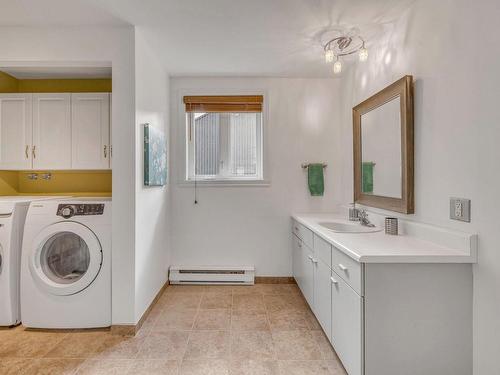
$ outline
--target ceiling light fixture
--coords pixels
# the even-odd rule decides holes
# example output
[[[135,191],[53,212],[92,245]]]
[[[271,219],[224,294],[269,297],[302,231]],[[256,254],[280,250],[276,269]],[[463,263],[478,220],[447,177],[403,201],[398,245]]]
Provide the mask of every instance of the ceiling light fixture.
[[[368,59],[368,51],[365,45],[365,41],[355,30],[357,29],[353,29],[344,35],[337,36],[329,41],[324,45],[325,59],[326,63],[333,63],[333,70],[334,74],[339,74],[342,70],[342,63],[340,59],[342,57],[358,53],[359,59],[362,63]]]
[[[368,58],[368,51],[364,45],[364,43],[362,47],[359,51],[359,60],[362,62],[366,61]]]
[[[332,50],[328,50],[326,51],[325,52],[325,60],[328,64],[329,63],[333,62],[334,58],[334,54]]]
[[[340,74],[342,70],[342,64],[337,55],[337,58],[334,64],[333,65],[333,70],[334,74]]]

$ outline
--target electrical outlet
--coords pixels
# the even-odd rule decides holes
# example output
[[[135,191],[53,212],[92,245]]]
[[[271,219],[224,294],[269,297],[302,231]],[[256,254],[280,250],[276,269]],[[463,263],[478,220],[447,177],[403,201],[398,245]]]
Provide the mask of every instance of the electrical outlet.
[[[461,198],[454,198],[453,196],[450,200],[450,219],[468,222],[470,222],[470,211],[471,202],[469,199]]]
[[[455,210],[455,217],[461,218],[463,215],[463,206],[461,201],[459,200],[455,200],[454,206]]]

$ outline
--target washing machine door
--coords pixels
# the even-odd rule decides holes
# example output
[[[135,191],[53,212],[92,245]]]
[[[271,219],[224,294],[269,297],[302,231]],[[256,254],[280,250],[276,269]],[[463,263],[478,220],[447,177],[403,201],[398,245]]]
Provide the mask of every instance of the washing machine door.
[[[67,221],[53,224],[42,230],[34,240],[30,262],[30,268],[34,281],[42,288],[53,295],[70,295],[78,293],[90,286],[100,272],[103,257],[101,244],[95,234],[87,227],[79,223]]]

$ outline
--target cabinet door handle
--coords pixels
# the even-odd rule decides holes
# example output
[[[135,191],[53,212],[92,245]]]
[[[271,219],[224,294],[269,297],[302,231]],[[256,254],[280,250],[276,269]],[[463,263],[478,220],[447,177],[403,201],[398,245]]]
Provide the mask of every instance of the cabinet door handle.
[[[104,145],[104,158],[107,158],[107,145]]]
[[[299,229],[296,225],[294,228],[297,233],[299,230]]]
[[[310,255],[308,255],[309,260],[313,261],[313,257]]]
[[[338,281],[332,277],[330,277],[331,282],[334,284],[338,284]]]
[[[339,263],[338,265],[339,267],[342,271],[347,271],[347,267],[343,266],[345,265]]]
[[[32,156],[34,160],[36,157],[36,147],[37,146],[33,145],[32,150]]]
[[[314,258],[311,259],[314,264],[318,263],[318,260]]]
[[[29,145],[26,145],[25,150],[25,156],[27,160],[29,157]]]

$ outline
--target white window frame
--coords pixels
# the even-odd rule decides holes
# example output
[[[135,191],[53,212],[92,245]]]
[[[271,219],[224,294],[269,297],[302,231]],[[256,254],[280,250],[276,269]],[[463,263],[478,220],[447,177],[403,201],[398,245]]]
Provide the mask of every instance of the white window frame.
[[[191,187],[195,184],[202,188],[207,187],[271,187],[270,170],[270,160],[268,138],[269,140],[269,130],[268,93],[266,89],[230,89],[210,88],[206,89],[178,88],[175,92],[176,101],[174,123],[172,137],[177,141],[172,144],[172,149],[175,156],[173,168],[177,187]],[[262,95],[264,99],[262,113],[262,130],[261,134],[262,138],[261,146],[262,152],[262,180],[188,180],[187,175],[188,147],[187,149],[186,115],[185,106],[183,102],[183,96],[193,96],[194,95]]]
[[[231,163],[229,152],[230,143],[229,140],[230,136],[229,129],[225,128],[221,128],[221,132],[219,140],[219,145],[221,145],[221,160],[219,161],[222,165],[219,170],[219,175],[194,175],[195,167],[195,146],[196,134],[193,122],[194,118],[194,113],[185,113],[186,135],[186,181],[241,181],[245,182],[252,181],[263,181],[263,115],[260,111],[260,119],[256,135],[256,144],[257,148],[256,157],[256,173],[253,175],[246,175],[237,176],[229,174],[228,169]],[[226,137],[226,141],[222,140]]]

